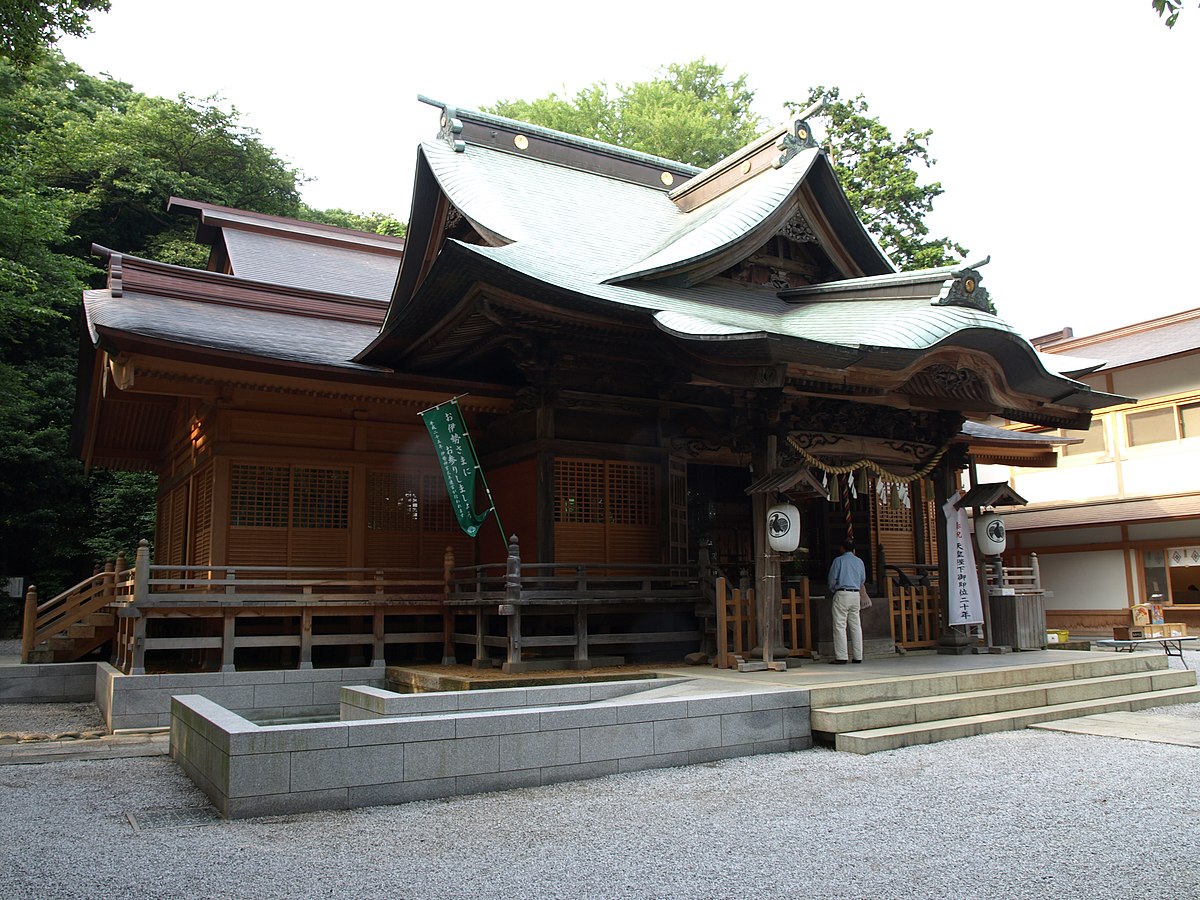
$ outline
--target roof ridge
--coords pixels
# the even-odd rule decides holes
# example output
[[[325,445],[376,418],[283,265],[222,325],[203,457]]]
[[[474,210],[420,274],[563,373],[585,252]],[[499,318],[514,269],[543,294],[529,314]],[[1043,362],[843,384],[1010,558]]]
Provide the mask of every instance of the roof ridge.
[[[1121,339],[1194,319],[1200,318],[1200,307],[1189,309],[1121,326],[1094,334],[1068,338],[1062,341],[1042,345],[1043,352],[1056,354]]]
[[[486,112],[461,108],[418,94],[417,101],[441,108],[449,119],[463,119],[486,125],[494,125],[509,128],[517,128],[531,135],[601,154],[659,167],[674,169],[677,173],[692,177],[705,170],[689,164],[648,153],[629,149],[613,144]]]

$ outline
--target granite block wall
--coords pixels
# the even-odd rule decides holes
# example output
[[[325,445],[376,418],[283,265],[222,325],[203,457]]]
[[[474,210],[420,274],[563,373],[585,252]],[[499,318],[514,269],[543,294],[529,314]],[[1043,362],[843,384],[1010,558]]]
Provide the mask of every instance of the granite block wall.
[[[415,714],[307,724],[259,726],[203,696],[175,696],[171,702],[171,755],[228,819],[407,802],[413,800],[533,786],[651,768],[682,765],[760,753],[806,749],[811,746],[808,691],[799,689],[665,696],[641,683],[634,692],[601,700],[565,700],[588,685],[570,685],[574,692],[534,693],[539,705],[512,705],[518,698],[498,691],[449,692],[437,695],[391,695],[365,686],[344,688],[342,706],[357,711],[378,703],[412,707]],[[478,708],[456,708],[467,694]],[[562,698],[567,705],[547,705]]]

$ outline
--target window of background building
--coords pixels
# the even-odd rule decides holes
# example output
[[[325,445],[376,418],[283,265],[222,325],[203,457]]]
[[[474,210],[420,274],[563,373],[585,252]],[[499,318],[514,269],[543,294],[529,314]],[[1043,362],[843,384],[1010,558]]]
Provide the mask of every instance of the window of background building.
[[[1094,418],[1087,432],[1083,432],[1062,429],[1059,433],[1062,437],[1071,438],[1084,438],[1080,444],[1063,445],[1062,451],[1064,456],[1073,456],[1091,453],[1103,452],[1107,449],[1106,432],[1103,419]]]
[[[1184,404],[1172,405],[1141,412],[1132,412],[1126,415],[1126,427],[1129,446],[1139,446],[1192,437],[1200,437],[1200,403],[1192,402]]]

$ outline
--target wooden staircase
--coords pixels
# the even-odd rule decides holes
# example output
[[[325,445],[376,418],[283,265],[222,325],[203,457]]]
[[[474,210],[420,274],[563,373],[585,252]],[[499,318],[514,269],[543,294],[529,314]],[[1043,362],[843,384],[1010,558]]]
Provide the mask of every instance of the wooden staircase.
[[[22,663],[53,663],[79,660],[116,636],[116,609],[129,601],[131,571],[124,569],[124,560],[118,560],[117,565],[109,564],[105,569],[44,603],[38,603],[36,588],[31,586],[26,596],[22,648]]]
[[[830,744],[838,750],[863,754],[1006,730],[1017,730],[1036,723],[1108,712],[1137,710],[1179,703],[1200,702],[1196,671],[1169,669],[1166,655],[1091,653],[1080,653],[1081,660],[934,675],[924,675],[814,687],[811,692],[811,725],[815,742]]]

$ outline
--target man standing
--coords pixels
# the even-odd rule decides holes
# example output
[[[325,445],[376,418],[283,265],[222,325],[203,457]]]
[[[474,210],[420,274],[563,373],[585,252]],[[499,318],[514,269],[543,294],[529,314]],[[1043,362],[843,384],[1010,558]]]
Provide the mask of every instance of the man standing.
[[[854,542],[848,539],[841,544],[842,554],[833,560],[828,576],[828,587],[833,593],[832,605],[834,657],[831,663],[837,665],[848,663],[847,642],[847,627],[853,656],[848,661],[861,664],[863,655],[863,645],[860,612],[860,592],[866,580],[865,564],[856,556]]]

